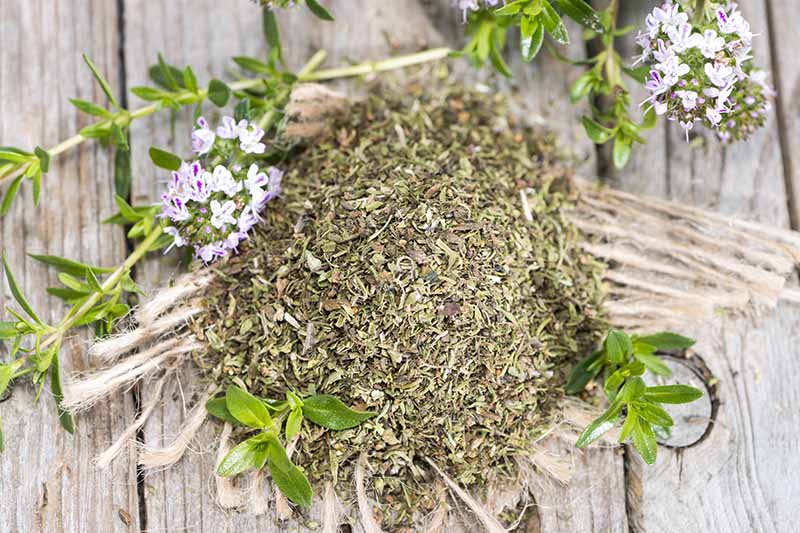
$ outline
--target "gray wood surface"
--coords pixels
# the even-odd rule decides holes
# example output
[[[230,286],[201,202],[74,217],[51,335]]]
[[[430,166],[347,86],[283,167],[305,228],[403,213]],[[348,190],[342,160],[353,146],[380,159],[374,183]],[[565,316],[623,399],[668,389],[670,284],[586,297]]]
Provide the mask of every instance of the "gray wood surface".
[[[700,340],[696,351],[719,382],[719,408],[711,429],[696,445],[678,449],[660,448],[658,464],[647,468],[631,452],[595,448],[578,457],[574,482],[568,487],[544,486],[533,489],[538,508],[528,530],[548,532],[633,531],[790,531],[800,517],[800,486],[794,474],[800,466],[800,417],[796,408],[800,398],[790,379],[800,375],[800,311],[785,305],[756,319],[719,320],[694,332]],[[224,74],[230,55],[264,53],[258,12],[247,0],[142,0],[50,2],[46,0],[0,0],[0,145],[52,144],[70,134],[85,121],[66,102],[68,96],[103,101],[79,57],[85,50],[117,89],[149,83],[145,71],[160,51],[172,64],[191,64],[201,80]],[[165,531],[278,531],[268,519],[222,511],[212,497],[215,427],[206,427],[177,467],[145,476],[140,508],[132,454],[120,459],[110,472],[98,472],[90,462],[133,417],[132,393],[81,419],[75,439],[58,430],[50,398],[44,398],[30,415],[31,390],[20,386],[1,407],[8,450],[0,458],[0,531],[106,531],[127,529],[119,510],[133,518],[132,530]],[[797,221],[800,127],[795,123],[800,67],[792,47],[800,44],[796,20],[800,10],[792,1],[749,0],[740,2],[759,36],[758,61],[775,69],[782,98],[768,127],[746,146],[722,149],[711,137],[701,149],[689,149],[676,129],[661,123],[625,171],[609,177],[612,184],[631,191],[666,197],[782,227]],[[25,253],[45,251],[110,265],[124,256],[124,237],[98,222],[113,211],[112,163],[104,149],[89,144],[57,162],[45,188],[45,201],[35,210],[27,187],[12,213],[0,222],[1,244],[38,311],[57,320],[64,308],[45,297],[43,289],[55,276],[25,257]],[[318,48],[329,50],[328,66],[431,46],[462,44],[460,17],[447,0],[394,1],[350,0],[334,3],[338,21],[332,26],[299,11],[282,17],[286,56],[296,68]],[[515,79],[498,85],[514,93],[521,112],[531,121],[554,124],[565,142],[572,143],[583,174],[592,175],[604,164],[577,125],[583,110],[570,105],[566,92],[577,72],[544,54],[531,66],[512,59]],[[151,144],[188,154],[189,115],[162,115],[133,125],[134,174],[133,201],[138,204],[157,199],[165,176],[152,168],[146,153]],[[144,441],[151,445],[168,442],[175,435],[197,395],[190,376],[183,376],[145,427]],[[181,269],[173,260],[154,256],[135,272],[138,281],[151,290],[173,278]],[[654,1],[624,1],[624,18],[639,22]],[[90,363],[81,356],[82,339],[77,339],[61,356],[79,369]],[[472,82],[487,78],[458,63],[452,69]],[[586,53],[576,38],[568,53],[578,59]],[[3,281],[0,305],[10,298]]]
[[[0,457],[0,528],[1,532],[62,531],[128,531],[121,516],[130,516],[134,528],[138,522],[138,500],[133,456],[125,455],[109,471],[100,472],[90,462],[122,430],[133,415],[132,397],[117,398],[105,403],[104,408],[79,419],[75,438],[59,428],[50,392],[43,392],[38,404],[33,406],[34,389],[20,385],[1,406],[7,450]],[[85,0],[57,3],[46,1],[3,1],[0,5],[0,145],[15,145],[31,149],[39,143],[50,147],[88,123],[66,99],[75,97],[102,102],[103,96],[79,54],[86,51],[117,91],[120,84],[116,4],[102,0]],[[13,269],[35,309],[49,321],[58,321],[67,308],[45,294],[45,287],[56,284],[55,274],[27,257],[26,253],[47,253],[70,256],[95,264],[116,265],[126,254],[123,232],[101,225],[100,221],[113,213],[113,159],[99,146],[88,144],[67,157],[54,160],[39,208],[34,208],[30,184],[25,185],[11,213],[0,221],[0,247],[6,251]],[[88,334],[70,340],[61,354],[64,370],[86,368],[90,363],[83,355]],[[12,302],[4,278],[0,290],[0,306]]]

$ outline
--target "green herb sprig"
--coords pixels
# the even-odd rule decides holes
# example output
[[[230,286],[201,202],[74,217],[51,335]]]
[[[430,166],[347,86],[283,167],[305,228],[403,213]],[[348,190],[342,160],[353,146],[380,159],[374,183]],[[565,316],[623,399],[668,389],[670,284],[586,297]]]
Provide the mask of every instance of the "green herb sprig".
[[[689,403],[702,397],[702,391],[686,385],[647,386],[641,376],[647,371],[666,377],[671,375],[671,370],[655,352],[662,350],[675,350],[690,348],[696,341],[671,332],[663,332],[645,336],[629,335],[624,332],[612,329],[608,333],[603,343],[602,348],[580,362],[573,370],[565,389],[568,394],[576,394],[582,391],[590,381],[603,374],[603,389],[609,403],[608,408],[582,432],[575,445],[579,448],[587,446],[601,437],[616,426],[620,416],[625,415],[619,439],[620,444],[631,439],[635,448],[648,464],[654,464],[657,454],[656,433],[667,434],[675,422],[660,404],[674,404]]]
[[[285,400],[272,400],[259,398],[232,384],[227,389],[224,396],[211,399],[206,404],[207,411],[214,417],[237,426],[258,430],[257,434],[249,437],[233,448],[222,460],[217,467],[217,474],[226,477],[234,476],[251,469],[259,470],[266,465],[278,489],[295,504],[306,507],[311,505],[313,495],[311,485],[305,474],[291,460],[281,439],[282,432],[288,443],[300,434],[304,420],[308,419],[312,423],[331,430],[343,430],[353,428],[377,414],[375,413],[350,409],[336,397],[327,395],[318,395],[302,398],[287,390]]]

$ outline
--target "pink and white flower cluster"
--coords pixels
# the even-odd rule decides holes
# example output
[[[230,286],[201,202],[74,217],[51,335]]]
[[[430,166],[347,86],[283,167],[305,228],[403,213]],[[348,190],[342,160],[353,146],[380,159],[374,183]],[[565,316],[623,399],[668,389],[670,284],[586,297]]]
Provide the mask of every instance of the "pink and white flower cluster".
[[[734,2],[717,7],[711,20],[703,16],[703,24],[696,24],[694,13],[679,3],[668,1],[646,16],[644,31],[640,31],[636,40],[642,51],[636,63],[644,62],[652,67],[645,86],[650,95],[647,101],[658,115],[666,115],[669,120],[678,122],[688,138],[689,133],[698,122],[717,132],[724,141],[744,138],[755,130],[754,124],[763,125],[773,93],[762,74],[756,74],[751,62],[752,41],[754,36],[749,25]],[[743,101],[751,102],[744,107]]]
[[[247,238],[249,231],[261,220],[260,216],[268,202],[280,194],[283,172],[274,166],[262,168],[257,155],[264,153],[266,146],[261,142],[264,132],[258,126],[245,120],[237,122],[232,117],[223,117],[221,126],[213,132],[205,119],[200,117],[192,136],[192,147],[200,159],[190,162],[183,162],[178,171],[173,171],[166,191],[162,196],[162,217],[170,220],[173,224],[165,228],[165,232],[173,237],[172,247],[192,246],[197,257],[207,263],[237,250],[240,243]]]

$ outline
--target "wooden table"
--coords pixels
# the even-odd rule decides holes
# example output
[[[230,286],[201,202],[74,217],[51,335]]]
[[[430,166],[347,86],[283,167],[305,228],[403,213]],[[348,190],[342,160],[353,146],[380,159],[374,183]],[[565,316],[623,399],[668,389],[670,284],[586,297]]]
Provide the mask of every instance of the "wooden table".
[[[701,340],[696,349],[719,382],[719,410],[707,437],[687,448],[661,448],[656,466],[648,467],[624,449],[591,449],[579,459],[573,484],[535,492],[538,517],[529,524],[529,531],[763,532],[796,530],[800,514],[800,388],[793,381],[800,380],[800,308],[782,305],[754,320],[719,320],[695,332]],[[0,0],[0,145],[51,146],[88,122],[66,100],[72,97],[105,102],[79,55],[86,51],[119,94],[148,82],[146,71],[160,50],[173,64],[191,64],[200,78],[224,74],[230,55],[264,53],[258,10],[248,0]],[[33,390],[24,385],[0,406],[7,443],[0,461],[0,532],[190,531],[272,531],[275,526],[252,516],[225,513],[214,504],[211,488],[213,427],[205,429],[179,466],[138,480],[133,452],[120,458],[109,471],[98,471],[91,462],[134,417],[133,391],[80,418],[76,438],[60,430],[48,396],[32,407]],[[800,120],[799,3],[789,0],[745,0],[739,3],[757,32],[756,61],[773,71],[782,97],[766,128],[747,144],[724,148],[708,136],[703,148],[686,147],[678,128],[662,122],[623,172],[607,176],[612,184],[631,191],[669,198],[767,224],[797,229],[800,222]],[[124,234],[100,223],[113,212],[113,159],[99,145],[89,143],[57,160],[45,180],[43,202],[34,209],[31,188],[26,185],[10,214],[0,221],[0,242],[35,309],[54,322],[64,313],[64,307],[45,295],[44,287],[55,283],[55,274],[26,257],[26,253],[52,253],[104,265],[117,264],[127,252]],[[337,24],[316,21],[304,11],[282,16],[286,52],[291,64],[297,66],[319,47],[329,50],[329,65],[443,44],[462,44],[460,17],[447,0],[349,0],[333,2]],[[518,91],[528,110],[528,119],[551,123],[579,153],[584,174],[607,174],[607,157],[585,139],[577,120],[585,110],[570,105],[567,89],[578,73],[544,54],[531,66],[512,60],[516,79],[499,85]],[[157,199],[163,176],[152,167],[145,152],[151,144],[188,154],[188,115],[182,113],[174,124],[166,114],[133,125],[134,177],[133,200],[137,205]],[[146,426],[142,439],[151,444],[169,440],[185,416],[184,402],[194,391],[185,378]],[[177,272],[171,260],[154,257],[135,272],[139,282],[152,289]],[[76,370],[91,366],[84,354],[87,336],[70,341],[63,351],[64,365]],[[656,2],[625,0],[623,19],[637,22]],[[577,38],[567,52],[578,59],[587,53]],[[3,280],[0,305],[11,299]],[[461,65],[469,80],[477,78]],[[124,102],[141,105],[134,96]],[[633,100],[644,99],[638,89]]]

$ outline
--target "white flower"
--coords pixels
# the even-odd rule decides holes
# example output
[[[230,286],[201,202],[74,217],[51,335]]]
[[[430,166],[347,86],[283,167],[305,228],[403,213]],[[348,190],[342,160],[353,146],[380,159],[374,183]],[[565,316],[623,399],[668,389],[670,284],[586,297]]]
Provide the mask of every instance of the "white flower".
[[[710,59],[714,59],[717,53],[725,47],[725,39],[717,34],[717,32],[711,29],[706,29],[703,36],[697,39],[697,46],[705,57]]]
[[[164,233],[173,236],[173,242],[166,249],[164,253],[166,253],[174,247],[181,247],[186,246],[187,242],[180,234],[178,229],[173,226],[164,228]]]
[[[660,8],[655,8],[653,12],[655,19],[661,23],[665,33],[669,33],[670,30],[688,22],[688,15],[680,9],[680,6],[676,4],[665,4]]]
[[[718,87],[726,87],[732,82],[735,77],[735,73],[732,67],[719,63],[706,63],[704,67],[705,73],[711,82]]]
[[[693,129],[694,125],[694,121],[690,121],[679,121],[680,126],[684,130],[687,143],[689,140],[689,131]]]
[[[675,93],[682,100],[682,104],[685,111],[690,111],[694,109],[697,105],[698,93],[694,91],[688,90],[680,90]]]
[[[675,52],[680,53],[688,49],[696,47],[698,34],[693,34],[691,25],[687,23],[684,23],[669,30],[668,35],[672,43],[672,48]]]
[[[222,257],[227,254],[222,242],[216,242],[208,245],[196,248],[196,255],[200,258],[207,264],[217,257]]]
[[[239,243],[247,237],[246,233],[237,231],[232,231],[226,238],[223,244],[224,247],[231,250],[237,250]]]
[[[736,11],[732,12],[729,16],[725,10],[720,7],[717,11],[717,23],[721,32],[725,34],[736,34],[744,40],[748,41],[752,40],[753,35],[750,29],[750,25],[744,18],[740,12]]]
[[[265,145],[259,141],[264,135],[264,130],[253,124],[252,124],[247,128],[239,131],[240,148],[246,153],[262,154],[265,150]]]
[[[239,218],[237,225],[239,232],[246,233],[254,226],[255,226],[259,219],[254,213],[250,206],[246,206],[242,211]]]
[[[236,139],[239,135],[240,131],[247,128],[247,120],[242,120],[237,124],[233,118],[229,116],[224,116],[222,119],[222,126],[217,127],[217,136],[224,139]]]
[[[664,83],[670,87],[674,85],[679,81],[681,77],[689,73],[691,69],[687,64],[681,63],[679,58],[676,56],[671,56],[664,62],[658,64],[657,67],[664,73]]]
[[[660,31],[660,23],[658,19],[652,14],[648,14],[645,19],[645,30],[647,34],[651,39],[656,37]]]
[[[199,128],[194,130],[191,135],[192,143],[192,150],[200,155],[203,155],[209,152],[213,146],[215,141],[215,134],[210,129],[207,122],[203,117],[199,117],[197,121]]]
[[[671,47],[667,46],[663,40],[659,39],[657,42],[657,47],[653,54],[654,58],[657,63],[662,63],[666,62],[672,58],[676,58],[676,53]]]
[[[259,171],[257,164],[253,164],[248,168],[247,178],[243,184],[251,195],[255,194],[255,191],[261,192],[263,187],[269,182],[266,174]]]
[[[226,200],[223,204],[216,200],[212,200],[210,205],[212,213],[210,221],[212,226],[219,229],[225,224],[236,224],[237,222],[233,216],[236,206],[234,202],[230,200]]]
[[[708,121],[715,126],[718,126],[722,120],[721,114],[718,110],[711,107],[707,107],[706,114]]]
[[[212,188],[215,192],[220,190],[230,197],[236,195],[243,187],[242,182],[236,180],[228,169],[221,165],[215,167],[212,179],[213,184]]]

